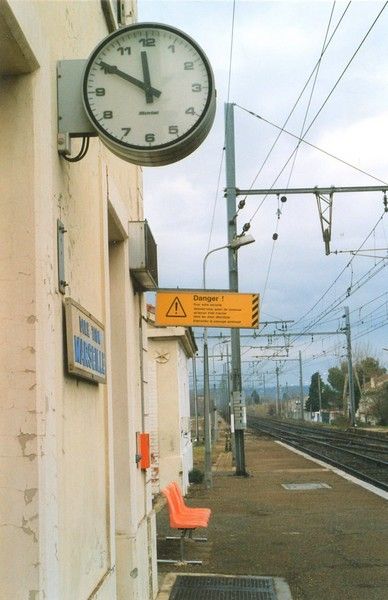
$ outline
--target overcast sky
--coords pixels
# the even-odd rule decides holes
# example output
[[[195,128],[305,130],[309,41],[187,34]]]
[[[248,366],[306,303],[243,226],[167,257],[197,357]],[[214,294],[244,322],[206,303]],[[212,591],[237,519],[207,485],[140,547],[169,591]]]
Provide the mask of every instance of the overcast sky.
[[[169,166],[144,169],[144,210],[158,245],[159,287],[202,288],[202,260],[207,251],[227,243],[226,203],[223,194],[225,183],[224,144],[224,103],[235,103],[236,179],[237,188],[295,188],[321,186],[376,186],[388,181],[388,10],[383,2],[291,2],[234,1],[138,0],[139,20],[166,23],[185,31],[201,45],[213,65],[217,91],[217,113],[214,127],[201,147],[188,158]],[[354,352],[371,352],[387,367],[388,349],[388,260],[379,258],[388,256],[388,212],[384,217],[383,192],[367,192],[360,194],[334,194],[331,254],[326,257],[315,195],[290,195],[284,205],[275,197],[249,196],[238,216],[238,232],[248,222],[256,243],[239,250],[239,290],[261,293],[261,321],[290,320],[289,331],[336,331],[343,323],[344,305],[350,306]],[[323,375],[345,355],[343,335],[299,337],[289,350],[289,358],[296,358],[302,350],[305,383],[309,383],[312,372],[319,370]],[[274,381],[275,361],[255,359],[257,366],[245,362],[269,351],[245,347],[267,345],[267,338],[252,340],[244,337],[241,344],[244,373],[260,387],[260,373],[267,372],[267,382]],[[223,250],[208,257],[206,277],[208,288],[228,289],[227,250]],[[356,167],[349,166],[302,142],[294,159],[289,160],[298,140],[283,132],[263,167],[264,161],[285,122],[319,60],[325,41],[330,42],[285,128],[299,137],[305,120],[306,141]],[[297,361],[282,364],[281,385],[298,383]],[[364,242],[365,257],[339,251],[359,249]],[[267,326],[264,332],[274,332],[275,326]],[[194,330],[200,340],[203,331]],[[266,119],[271,125],[246,111]]]

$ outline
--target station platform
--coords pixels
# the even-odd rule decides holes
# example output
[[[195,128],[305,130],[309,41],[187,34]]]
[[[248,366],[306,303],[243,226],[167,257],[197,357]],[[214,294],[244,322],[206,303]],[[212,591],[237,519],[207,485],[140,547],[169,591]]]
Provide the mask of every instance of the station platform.
[[[212,517],[207,530],[198,530],[198,535],[207,535],[208,542],[198,542],[188,539],[185,544],[186,558],[203,560],[201,565],[159,563],[160,590],[156,600],[204,599],[323,600],[388,600],[388,493],[381,491],[378,496],[368,484],[358,485],[353,478],[268,438],[258,437],[247,430],[245,437],[245,454],[248,477],[235,476],[231,452],[224,452],[222,434],[215,450],[216,462],[213,468],[213,486],[208,490],[201,484],[192,485],[186,504],[212,508]],[[169,527],[167,509],[165,505],[157,514],[158,544],[158,558],[179,558],[179,540],[164,540],[165,535],[175,535]],[[225,591],[231,583],[242,584],[241,593]],[[261,584],[261,577],[263,586],[256,593],[243,591],[247,584],[251,591],[256,583]],[[192,591],[183,591],[188,583],[193,586]]]

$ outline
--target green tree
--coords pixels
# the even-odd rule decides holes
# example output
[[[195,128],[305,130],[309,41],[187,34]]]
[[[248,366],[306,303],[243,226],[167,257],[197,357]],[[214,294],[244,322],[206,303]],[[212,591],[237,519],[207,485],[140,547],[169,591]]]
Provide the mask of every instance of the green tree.
[[[315,412],[319,410],[320,403],[319,400],[319,388],[321,393],[321,405],[323,408],[324,392],[324,383],[318,371],[311,376],[311,381],[309,389],[309,393],[308,398],[306,402],[306,409]]]
[[[255,404],[260,404],[260,397],[255,388],[251,394],[252,403]]]
[[[328,380],[327,393],[330,399],[329,402],[331,407],[338,409],[343,408],[343,398],[345,382],[347,375],[347,362],[343,362],[338,366],[329,368],[327,380]]]
[[[356,367],[357,373],[360,383],[362,387],[366,384],[370,383],[371,377],[378,377],[386,373],[386,369],[380,365],[379,360],[375,358],[370,356],[366,356],[366,357],[356,362]]]

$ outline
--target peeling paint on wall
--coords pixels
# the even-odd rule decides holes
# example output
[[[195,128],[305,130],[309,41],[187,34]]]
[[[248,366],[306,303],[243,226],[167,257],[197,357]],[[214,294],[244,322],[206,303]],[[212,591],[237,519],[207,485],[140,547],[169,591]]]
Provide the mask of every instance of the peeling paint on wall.
[[[32,461],[37,456],[36,453],[31,453],[27,454],[26,449],[27,443],[33,441],[37,436],[38,435],[34,434],[20,432],[20,433],[17,437],[22,450],[22,455]]]
[[[38,488],[29,488],[24,491],[24,498],[25,504],[27,504],[31,503],[34,497],[38,490],[36,489]]]
[[[28,526],[29,520],[26,520],[23,516],[22,520],[22,524],[21,528],[27,535],[32,536],[34,543],[37,543],[38,540],[36,534],[31,528],[32,527]],[[32,518],[38,518],[36,517],[38,516],[34,517]]]

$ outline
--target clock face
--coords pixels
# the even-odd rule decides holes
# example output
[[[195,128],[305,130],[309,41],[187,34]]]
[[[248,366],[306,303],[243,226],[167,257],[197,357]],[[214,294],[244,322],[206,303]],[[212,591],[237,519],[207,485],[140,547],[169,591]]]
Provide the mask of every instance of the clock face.
[[[151,165],[167,164],[180,159],[192,152],[203,140],[210,130],[215,114],[215,94],[213,74],[209,63],[204,53],[192,39],[177,29],[161,24],[145,23],[135,25],[116,31],[100,43],[87,61],[83,84],[83,99],[86,112],[105,144],[114,152],[123,158],[136,164]]]

